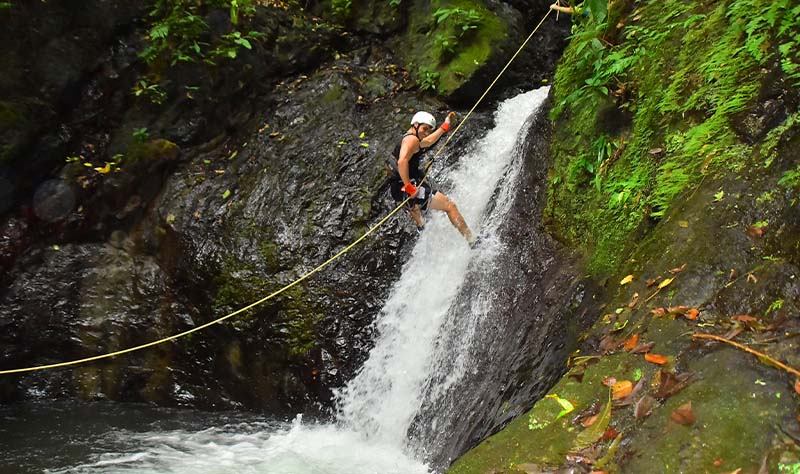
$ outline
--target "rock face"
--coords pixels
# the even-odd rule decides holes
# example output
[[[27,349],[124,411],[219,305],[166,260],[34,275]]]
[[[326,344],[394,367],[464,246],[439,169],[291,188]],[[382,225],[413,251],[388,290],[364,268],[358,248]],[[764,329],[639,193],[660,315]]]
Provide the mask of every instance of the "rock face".
[[[554,238],[583,253],[584,271],[601,291],[593,292],[590,307],[601,312],[560,381],[530,410],[462,456],[446,471],[453,474],[497,472],[713,472],[786,472],[799,468],[796,371],[800,363],[797,350],[800,236],[797,230],[800,193],[800,135],[795,52],[776,46],[788,41],[782,32],[798,27],[796,15],[782,12],[761,39],[764,54],[736,54],[754,46],[741,29],[761,21],[760,8],[772,8],[773,3],[728,2],[699,5],[670,1],[608,2],[615,20],[600,27],[590,17],[577,20],[579,29],[558,67],[553,95],[555,126],[551,142],[548,202],[543,215],[536,216]],[[742,349],[756,351],[791,367],[785,370]],[[609,47],[592,52],[590,42],[601,38]],[[701,70],[713,63],[713,75],[702,77]],[[684,88],[687,74],[692,76],[692,88]],[[720,58],[735,54],[732,63]]]
[[[548,151],[553,132],[547,113],[550,108],[547,101],[528,124],[526,139],[520,151],[522,165],[508,215],[498,231],[497,238],[508,245],[491,267],[472,271],[457,300],[454,314],[469,314],[473,302],[466,295],[478,293],[489,281],[491,289],[485,298],[491,309],[488,317],[471,330],[478,334],[468,354],[457,354],[460,360],[470,360],[471,370],[435,404],[427,405],[417,416],[410,434],[411,439],[422,439],[431,464],[441,470],[466,450],[495,432],[529,409],[531,401],[539,399],[563,374],[563,362],[577,347],[577,338],[600,314],[593,301],[599,290],[591,280],[584,277],[574,256],[547,233],[540,218],[546,203],[547,191]],[[432,387],[449,386],[441,380]],[[442,371],[441,378],[446,378],[449,371]]]
[[[68,8],[45,3],[0,12],[12,27],[3,30],[4,42],[17,46],[3,51],[1,61],[14,74],[4,75],[0,87],[0,132],[4,145],[0,169],[0,285],[0,336],[4,369],[60,362],[118,350],[186,331],[259,300],[316,267],[364,233],[394,206],[386,191],[383,162],[416,109],[427,109],[440,116],[448,110],[442,102],[421,96],[394,51],[376,45],[372,35],[409,35],[403,15],[386,14],[384,3],[366,6],[376,21],[357,21],[343,40],[341,27],[298,11],[259,7],[248,25],[264,35],[235,58],[212,67],[195,61],[163,69],[159,84],[168,99],[158,104],[130,93],[148,67],[138,58],[149,19],[143,9],[112,1],[96,1],[89,8],[107,13],[91,20]],[[147,350],[73,368],[16,375],[0,379],[0,400],[61,397],[104,398],[206,407],[260,407],[281,415],[314,410],[328,402],[331,389],[350,377],[370,349],[370,327],[414,235],[407,220],[400,215],[329,267],[264,303],[221,324]],[[503,44],[513,43],[528,25],[511,5],[495,5],[512,32]],[[553,46],[531,75],[548,77],[558,53]],[[224,33],[230,24],[220,12],[208,11],[205,22]],[[480,79],[469,86],[470,73],[459,92],[461,101],[474,101]],[[495,90],[489,100],[535,85],[527,82]],[[461,147],[482,130],[465,128],[451,146]],[[504,61],[505,46],[494,51],[487,73]],[[541,51],[522,55],[521,61],[539,61]],[[565,32],[557,27],[549,43],[558,44]],[[35,18],[39,27],[27,30],[26,18]],[[474,124],[489,122],[477,111]],[[333,18],[321,5],[318,14]],[[28,55],[40,58],[30,66]]]

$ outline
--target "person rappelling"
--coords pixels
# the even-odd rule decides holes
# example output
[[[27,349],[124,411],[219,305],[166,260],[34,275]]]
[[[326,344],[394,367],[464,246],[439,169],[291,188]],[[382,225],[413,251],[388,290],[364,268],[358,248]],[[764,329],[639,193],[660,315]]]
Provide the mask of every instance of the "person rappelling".
[[[390,178],[390,193],[394,200],[399,203],[411,197],[404,207],[416,225],[418,232],[423,230],[425,223],[421,213],[429,208],[446,212],[451,223],[464,237],[470,246],[474,246],[476,240],[454,202],[437,189],[430,177],[425,178],[425,173],[420,167],[421,159],[424,153],[444,135],[455,121],[455,113],[450,111],[440,127],[436,129],[436,120],[430,112],[420,111],[411,118],[411,126],[402,137],[387,162]]]

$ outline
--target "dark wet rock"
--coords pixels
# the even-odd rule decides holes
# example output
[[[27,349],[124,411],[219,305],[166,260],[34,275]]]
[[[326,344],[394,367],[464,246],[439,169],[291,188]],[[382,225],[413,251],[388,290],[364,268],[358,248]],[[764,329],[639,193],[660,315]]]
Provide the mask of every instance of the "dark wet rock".
[[[168,100],[157,105],[130,92],[146,67],[138,57],[145,26],[143,6],[98,0],[87,7],[106,15],[89,18],[64,6],[48,3],[20,7],[3,37],[16,46],[0,53],[9,73],[0,78],[0,135],[7,146],[0,150],[0,183],[14,183],[0,190],[2,219],[0,313],[5,369],[84,357],[141,344],[193,328],[259,300],[310,271],[362,235],[394,206],[387,192],[383,163],[416,109],[428,109],[441,116],[449,110],[442,102],[418,95],[411,75],[376,36],[403,35],[408,24],[402,9],[367,2],[351,26],[355,34],[308,16],[260,7],[251,22],[264,36],[233,60],[213,66],[185,62],[159,72]],[[372,323],[416,234],[402,214],[388,222],[347,255],[299,285],[242,314],[190,336],[144,351],[72,369],[30,373],[0,380],[1,399],[62,397],[103,398],[206,407],[263,407],[278,415],[312,410],[355,372],[372,345]],[[60,192],[41,194],[70,209],[64,218],[44,219],[32,199],[40,184],[58,178]],[[452,144],[448,163],[492,122],[490,116],[478,111]],[[530,25],[506,4],[491,7],[515,25],[509,44]],[[210,10],[206,19],[213,33],[225,33],[231,27],[228,16]],[[556,58],[543,59],[534,54],[537,75],[548,75]],[[478,98],[480,78],[459,96],[464,101]],[[26,31],[28,16],[38,22]]]
[[[760,94],[749,109],[736,115],[732,123],[732,127],[743,140],[751,144],[763,139],[768,131],[772,129],[783,121],[800,106],[800,96],[794,87],[787,83],[788,79],[781,73],[779,68],[773,68],[762,83]]]

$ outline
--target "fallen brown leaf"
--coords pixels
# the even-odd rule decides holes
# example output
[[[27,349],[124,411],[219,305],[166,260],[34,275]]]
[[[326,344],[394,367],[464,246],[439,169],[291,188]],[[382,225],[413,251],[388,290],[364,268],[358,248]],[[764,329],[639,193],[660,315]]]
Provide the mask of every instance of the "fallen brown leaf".
[[[740,315],[738,315],[731,317],[731,320],[743,322],[749,322],[758,321],[758,319],[752,316],[744,314]]]
[[[647,342],[649,343],[644,343],[640,344],[630,351],[632,353],[636,353],[636,354],[649,352],[654,346],[656,342]]]
[[[645,418],[651,414],[655,404],[656,400],[652,397],[648,395],[645,395],[635,404],[634,409],[634,415],[636,419]]]
[[[635,307],[638,302],[639,298],[639,294],[635,292],[631,300],[628,305],[629,308],[632,309]]]
[[[749,237],[754,238],[759,238],[763,236],[765,232],[766,227],[752,226],[748,226],[746,229],[746,233]]]
[[[687,265],[685,262],[682,266],[668,270],[673,275],[677,274],[685,270],[687,266]]]
[[[651,309],[651,314],[658,316],[663,316],[667,314],[667,310],[664,308],[656,308],[652,310]]]
[[[769,325],[767,328],[768,331],[774,331],[778,329],[787,322],[788,322],[788,318],[786,312],[782,311],[777,314],[777,315]]]
[[[627,380],[623,380],[616,383],[611,387],[613,400],[618,400],[627,396],[632,392],[633,388],[633,383]]]
[[[615,400],[613,404],[615,407],[619,407],[631,405],[634,401],[634,400],[645,385],[645,379],[641,378],[636,384],[633,388],[631,392],[625,397],[619,400]]]
[[[758,280],[755,275],[751,274],[753,273],[748,273],[747,276],[747,280],[748,282],[757,283],[758,281]]]
[[[581,425],[584,427],[588,427],[592,425],[598,419],[599,415],[600,414],[597,414],[590,416],[581,421]]]
[[[603,434],[603,435],[600,439],[600,441],[608,441],[606,440],[614,439],[617,435],[618,434],[617,430],[613,427],[609,427]]]
[[[795,388],[796,393],[800,394],[800,379],[799,377],[796,381],[794,385],[794,390]]]
[[[658,383],[657,388],[654,394],[655,398],[663,400],[677,393],[691,383],[693,374],[686,372],[680,374],[676,374],[663,369],[661,369],[658,374]]]
[[[686,313],[690,308],[686,306],[681,305],[681,306],[672,307],[668,308],[668,312],[682,315]]]
[[[646,285],[648,288],[651,287],[657,283],[661,278],[660,276],[655,278],[646,280]]]
[[[720,458],[718,458],[714,460],[713,465],[716,467],[718,467],[722,465],[723,464],[723,460]]]
[[[744,329],[740,326],[736,326],[723,336],[726,339],[733,339],[739,335],[743,330]]]
[[[660,365],[666,364],[669,360],[664,356],[659,354],[647,353],[644,356],[645,360],[652,363]]]
[[[617,383],[617,379],[614,377],[605,377],[602,381],[601,383],[606,386],[611,387]]]
[[[692,320],[696,320],[699,314],[699,310],[696,308],[690,308],[688,312],[684,315],[687,319]]]
[[[688,426],[694,424],[696,420],[696,418],[693,412],[692,407],[691,400],[685,404],[680,406],[670,414],[670,418],[675,422],[682,425]]]
[[[625,340],[623,346],[624,350],[629,351],[630,351],[636,347],[637,347],[639,338],[639,336],[637,332]]]
[[[611,352],[617,349],[621,345],[624,343],[624,339],[617,340],[613,335],[609,334],[602,338],[599,344],[599,348],[603,353]]]
[[[731,281],[735,279],[738,275],[738,271],[734,268],[730,270],[729,276],[729,280]]]

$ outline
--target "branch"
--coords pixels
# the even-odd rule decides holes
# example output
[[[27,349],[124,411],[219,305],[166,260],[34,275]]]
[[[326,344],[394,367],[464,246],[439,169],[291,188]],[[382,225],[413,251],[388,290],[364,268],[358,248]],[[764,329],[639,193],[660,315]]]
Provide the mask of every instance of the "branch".
[[[710,339],[726,343],[764,359],[784,370],[800,378],[800,371],[784,364],[765,354],[738,343],[730,340],[723,337],[710,334],[693,334],[691,338]]]

